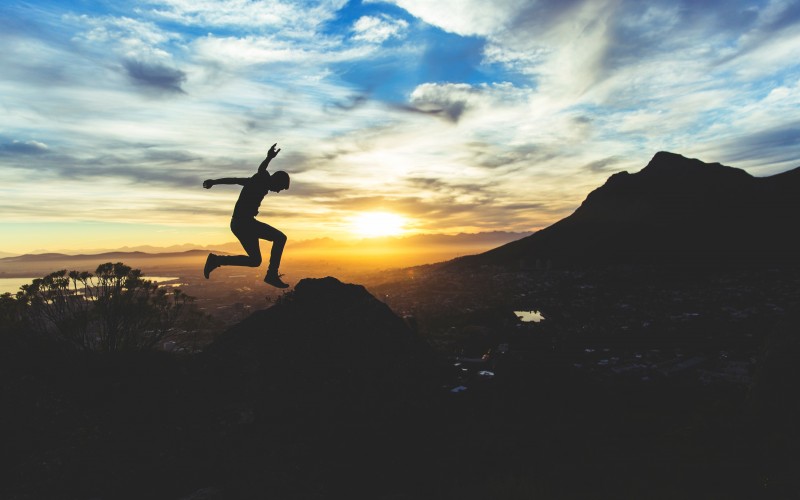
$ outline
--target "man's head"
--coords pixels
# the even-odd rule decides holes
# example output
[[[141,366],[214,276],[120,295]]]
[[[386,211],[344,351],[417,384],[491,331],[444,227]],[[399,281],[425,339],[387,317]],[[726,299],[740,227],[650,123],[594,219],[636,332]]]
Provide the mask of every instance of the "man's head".
[[[288,189],[290,184],[290,178],[288,174],[284,171],[277,171],[270,176],[270,190],[275,192],[279,192],[282,190]]]

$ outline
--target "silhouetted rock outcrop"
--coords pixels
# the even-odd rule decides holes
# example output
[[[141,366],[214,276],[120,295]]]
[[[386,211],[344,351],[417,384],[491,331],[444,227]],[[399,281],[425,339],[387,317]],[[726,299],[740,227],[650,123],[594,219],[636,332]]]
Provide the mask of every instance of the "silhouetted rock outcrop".
[[[386,456],[386,450],[393,450],[393,460],[407,461],[415,448],[405,443],[419,434],[420,420],[429,406],[425,395],[437,390],[434,355],[409,327],[384,304],[371,296],[363,286],[342,283],[333,277],[303,280],[271,307],[255,313],[220,336],[202,355],[191,390],[197,427],[192,432],[220,457],[212,470],[228,470],[221,481],[226,498],[327,498],[318,489],[381,488],[383,469],[377,465],[367,477],[359,473],[359,482],[338,484],[355,471],[369,467],[370,457]]]
[[[307,419],[309,410],[328,412],[363,403],[376,404],[416,386],[419,380],[430,380],[433,358],[427,347],[389,307],[372,296],[363,286],[343,283],[333,277],[302,280],[274,306],[255,313],[220,336],[207,350],[205,356],[211,385],[217,385],[225,394],[224,399],[241,397],[246,404],[280,405],[287,400],[304,407],[302,414]]]
[[[756,178],[742,170],[713,163],[709,164],[668,152],[658,152],[643,170],[634,174],[623,172],[615,174],[601,187],[593,191],[572,215],[530,236],[482,254],[452,261],[454,266],[489,264],[511,266],[551,262],[557,265],[614,264],[710,265],[719,264],[759,264],[777,262],[796,262],[800,252],[800,241],[794,234],[800,218],[800,168],[769,177]]]

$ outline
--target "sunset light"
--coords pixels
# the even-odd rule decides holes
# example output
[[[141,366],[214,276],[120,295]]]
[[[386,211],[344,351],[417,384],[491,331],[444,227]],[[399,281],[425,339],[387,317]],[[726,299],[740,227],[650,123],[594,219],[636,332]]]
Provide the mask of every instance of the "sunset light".
[[[365,212],[354,217],[351,221],[352,232],[361,237],[366,237],[399,236],[405,232],[405,227],[406,222],[405,218],[397,214],[382,212]]]
[[[795,116],[800,96],[800,15],[794,1],[752,0],[714,3],[714,9],[702,2],[533,1],[328,1],[150,0],[142,2],[18,1],[3,2],[2,62],[3,129],[0,133],[0,181],[3,187],[0,256],[51,252],[82,253],[130,248],[217,245],[237,241],[227,226],[241,186],[223,185],[204,191],[204,179],[251,177],[273,142],[284,150],[269,167],[292,175],[291,189],[268,196],[260,209],[265,222],[285,232],[290,242],[401,234],[423,228],[430,233],[524,232],[548,226],[575,211],[588,192],[617,172],[638,170],[659,150],[743,168],[752,175],[770,175],[795,167],[800,153]]]

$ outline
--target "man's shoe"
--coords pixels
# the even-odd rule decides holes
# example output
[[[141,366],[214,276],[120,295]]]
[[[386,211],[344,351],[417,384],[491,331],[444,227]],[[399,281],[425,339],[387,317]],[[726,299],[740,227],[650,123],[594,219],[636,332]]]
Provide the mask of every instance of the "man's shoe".
[[[287,288],[291,286],[284,282],[280,279],[282,275],[275,273],[267,273],[264,279],[264,282],[277,288]]]
[[[217,259],[217,255],[210,253],[207,258],[204,268],[203,273],[205,278],[208,279],[211,272],[219,266],[216,261]]]

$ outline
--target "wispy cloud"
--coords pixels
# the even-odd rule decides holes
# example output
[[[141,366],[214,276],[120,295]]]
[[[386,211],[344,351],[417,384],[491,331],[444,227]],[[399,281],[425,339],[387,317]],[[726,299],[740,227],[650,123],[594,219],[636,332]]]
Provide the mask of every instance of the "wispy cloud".
[[[33,140],[21,141],[16,139],[6,142],[0,142],[0,154],[7,155],[36,155],[45,153],[50,149],[47,145],[41,142]]]
[[[157,18],[192,26],[233,28],[248,31],[282,30],[285,34],[299,36],[313,33],[320,24],[330,19],[346,4],[346,0],[333,0],[311,1],[307,0],[293,1],[266,0],[256,2],[245,0],[163,0],[146,3],[147,7],[137,9],[137,12]]]
[[[352,30],[354,34],[353,39],[357,41],[363,41],[371,43],[380,43],[393,38],[401,38],[405,36],[408,28],[408,22],[401,19],[394,19],[385,15],[380,17],[372,16],[361,16],[354,24]]]

